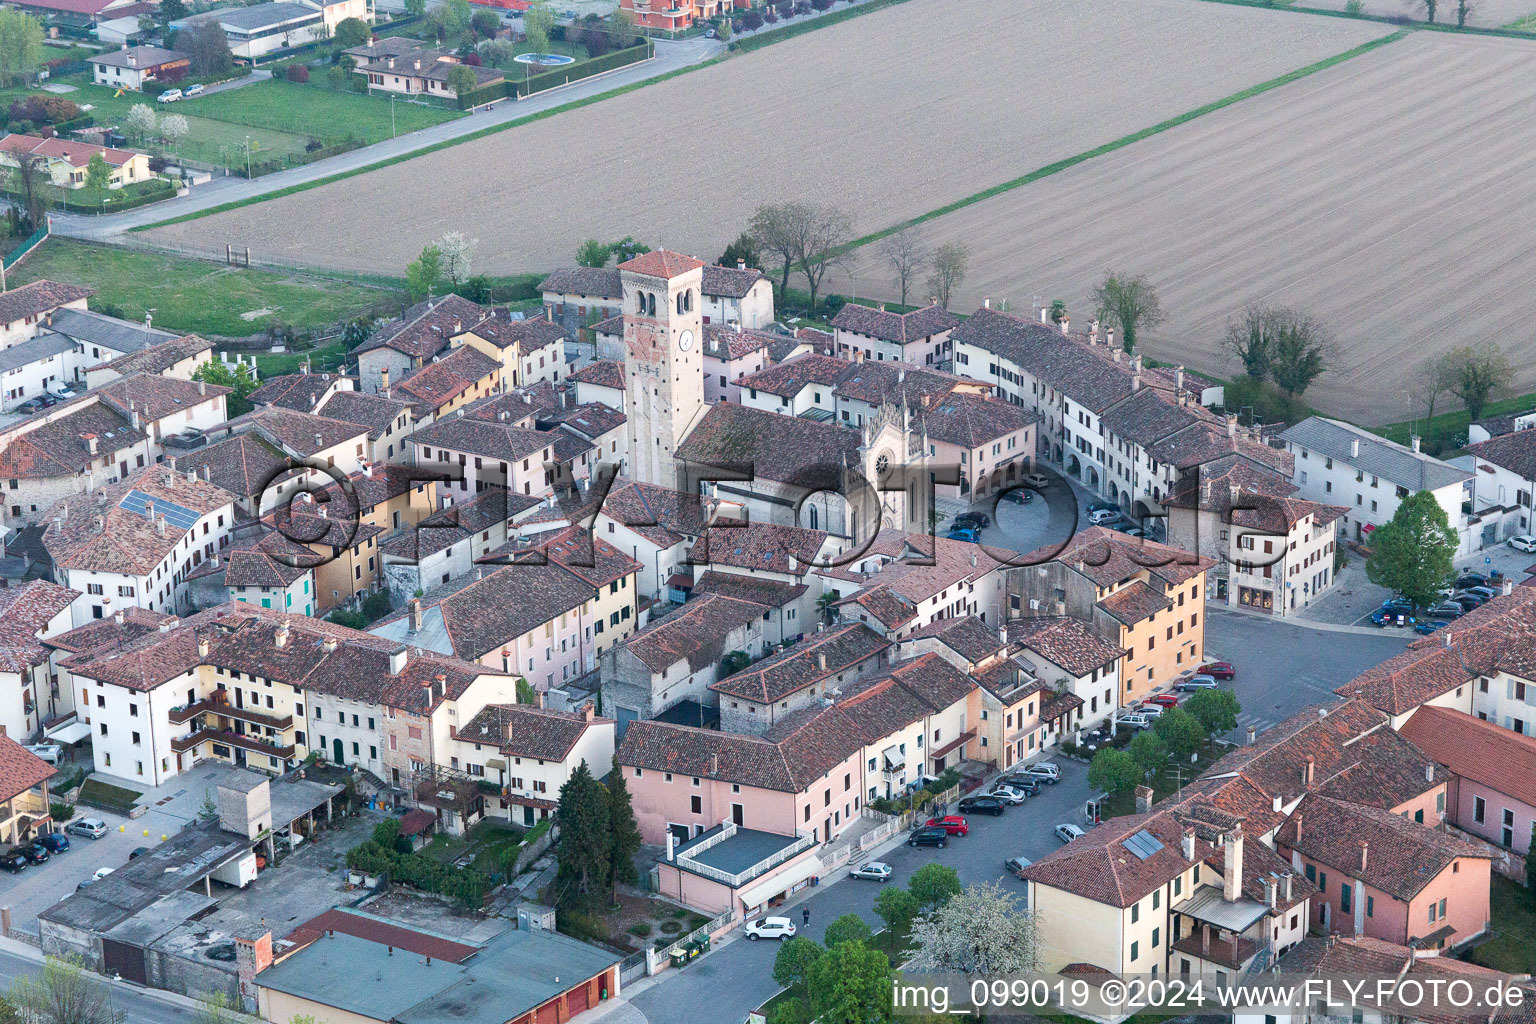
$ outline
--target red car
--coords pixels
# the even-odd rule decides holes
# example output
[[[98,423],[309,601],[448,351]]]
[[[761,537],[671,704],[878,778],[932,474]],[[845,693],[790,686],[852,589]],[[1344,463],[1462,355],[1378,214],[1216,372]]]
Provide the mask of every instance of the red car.
[[[1202,665],[1197,673],[1209,675],[1218,680],[1231,680],[1235,678],[1235,669],[1229,662],[1215,662]]]
[[[969,828],[967,820],[963,817],[958,815],[952,815],[939,818],[933,818],[928,820],[925,827],[934,827],[943,828],[950,836],[964,836],[968,835]]]
[[[1147,699],[1146,703],[1166,708],[1176,707],[1179,702],[1177,696],[1173,694],[1157,694]]]

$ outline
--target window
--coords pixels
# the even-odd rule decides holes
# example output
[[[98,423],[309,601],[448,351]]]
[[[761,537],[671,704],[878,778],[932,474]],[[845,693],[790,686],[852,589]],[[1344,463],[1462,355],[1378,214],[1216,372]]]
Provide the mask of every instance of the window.
[[[1131,945],[1130,958],[1130,962],[1135,962],[1139,957],[1139,942],[1133,941]]]
[[[1473,817],[1475,822],[1481,823],[1485,822],[1486,806],[1484,798],[1475,796],[1473,800]]]
[[[1139,903],[1137,904],[1133,904],[1131,908],[1131,923],[1134,924],[1139,921]]]
[[[700,796],[695,795],[691,797],[691,809],[692,813],[698,814],[702,813],[702,800]]]
[[[1348,884],[1341,883],[1340,890],[1340,909],[1342,913],[1350,913],[1352,909],[1352,887]]]
[[[1151,947],[1155,949],[1159,947],[1160,943],[1160,928],[1155,927],[1152,932],[1151,943]]]
[[[1366,895],[1366,917],[1373,917],[1374,911],[1374,898],[1370,895]]]

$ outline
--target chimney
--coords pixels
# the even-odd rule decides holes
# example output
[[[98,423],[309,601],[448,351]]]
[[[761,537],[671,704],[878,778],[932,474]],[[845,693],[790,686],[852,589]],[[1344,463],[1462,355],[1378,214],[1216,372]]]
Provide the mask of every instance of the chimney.
[[[1420,453],[1421,447],[1421,437],[1415,434],[1410,436],[1411,450],[1415,453]]]
[[[595,705],[593,701],[588,701],[583,705],[582,710],[583,720],[590,723],[595,720]]]
[[[825,652],[818,652],[817,659],[819,671],[825,673],[827,670],[827,661]]]
[[[1201,954],[1203,959],[1209,957],[1211,938],[1211,928],[1210,924],[1201,922]]]
[[[290,636],[290,627],[285,621],[278,626],[275,634],[274,643],[277,648],[282,648],[286,646]]]
[[[1070,318],[1064,315],[1060,323],[1060,327],[1062,335],[1066,335],[1069,333],[1070,323]]]
[[[1350,449],[1351,458],[1357,458],[1359,454],[1359,440],[1357,438],[1351,440]]]
[[[1426,763],[1425,768],[1425,781],[1428,783],[1433,783],[1434,779],[1434,767],[1433,763]]]
[[[408,652],[406,647],[403,646],[391,652],[389,656],[389,674],[392,676],[398,676],[404,669],[407,663],[408,657]]]
[[[1359,840],[1360,852],[1360,862],[1359,871],[1361,876],[1363,877],[1368,867],[1368,855],[1369,843],[1365,840]]]
[[[1135,797],[1136,813],[1140,814],[1149,812],[1152,805],[1154,791],[1150,786],[1140,785],[1135,788]]]
[[[1181,840],[1181,852],[1184,859],[1191,862],[1195,860],[1196,838],[1194,827],[1186,827],[1183,832]]]
[[[423,612],[421,600],[413,597],[408,603],[410,627],[410,632],[415,633],[420,632],[423,627]]]
[[[200,396],[206,396],[207,392],[207,385],[205,380],[198,380],[198,387]]]
[[[1272,911],[1276,909],[1277,885],[1277,881],[1274,875],[1270,874],[1265,876],[1263,880],[1264,898],[1266,906]]]
[[[380,369],[380,391],[387,391],[389,387],[389,369],[386,367]]]
[[[1286,871],[1280,877],[1281,897],[1286,903],[1290,903],[1292,899],[1292,885],[1293,877],[1290,871]]]
[[[542,690],[535,690],[535,706],[541,709],[545,708],[545,692]]]
[[[1132,381],[1132,388],[1133,392],[1139,390],[1142,384],[1139,368],[1133,372]]]
[[[1235,438],[1237,432],[1238,418],[1237,414],[1228,414],[1226,418],[1226,430],[1228,438]]]
[[[314,440],[317,447],[321,447],[323,444],[323,436],[319,433],[314,433]]]
[[[388,70],[389,69],[393,69],[395,66],[395,56],[388,56],[386,60]]]
[[[737,261],[737,269],[744,271],[746,268],[746,264],[745,260],[739,258]]]
[[[719,775],[719,757],[718,752],[711,753],[710,766],[710,774],[712,778]]]
[[[1252,725],[1248,725],[1246,732],[1246,745],[1252,745],[1256,739],[1256,728]]]
[[[1304,787],[1309,790],[1312,788],[1314,782],[1315,768],[1315,758],[1309,755],[1306,759],[1305,764],[1303,768],[1302,779]]]
[[[198,472],[199,478],[205,482],[210,482],[211,478],[211,472],[210,467],[207,463],[198,468]]]
[[[1302,836],[1302,814],[1298,812],[1292,815],[1291,819],[1294,823],[1295,831],[1295,839],[1298,844]],[[1289,899],[1289,891],[1287,888],[1287,899]]]
[[[991,309],[990,301],[990,297],[984,297],[983,304],[983,309]]]
[[[155,519],[155,527],[158,535],[162,537],[166,536],[167,530],[167,518],[163,515],[158,515]]]
[[[1501,595],[1506,596],[1512,594],[1513,582],[1511,578],[1506,577],[1501,586]]]
[[[122,625],[125,621],[125,612],[119,608],[113,615],[114,620],[118,625]]]
[[[1106,328],[1106,344],[1110,349],[1115,349],[1115,331],[1113,327]]]
[[[200,659],[207,659],[210,651],[210,641],[205,637],[199,637],[197,643],[198,655]]]
[[[1243,858],[1244,837],[1239,823],[1228,835],[1223,847],[1224,853],[1223,873],[1224,877],[1223,897],[1226,902],[1234,902],[1240,897],[1242,886]]]
[[[1450,648],[1452,645],[1452,632],[1448,629],[1442,629],[1443,637],[1443,643],[1446,648]]]
[[[1175,388],[1182,391],[1184,384],[1185,369],[1183,365],[1175,365]]]
[[[92,433],[86,433],[83,437],[86,442],[88,453],[92,455],[98,454],[98,438],[96,434]]]
[[[1283,797],[1279,795],[1275,795],[1272,799],[1272,810],[1276,813],[1280,813],[1283,806]]]
[[[434,677],[436,684],[437,697],[441,698],[446,696],[446,674],[438,674]]]
[[[339,645],[337,641],[334,637],[327,637],[322,644],[322,649],[324,653],[329,654],[334,653]]]

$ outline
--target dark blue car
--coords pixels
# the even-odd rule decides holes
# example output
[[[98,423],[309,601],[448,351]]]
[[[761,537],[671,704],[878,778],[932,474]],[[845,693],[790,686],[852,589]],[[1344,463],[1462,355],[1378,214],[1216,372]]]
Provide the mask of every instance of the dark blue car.
[[[966,527],[956,527],[951,529],[947,535],[948,539],[974,543],[978,541],[979,535],[976,530]]]
[[[70,846],[68,838],[62,832],[49,832],[39,837],[38,841],[49,851],[56,854],[69,850]]]
[[[1441,620],[1422,622],[1415,624],[1414,631],[1421,635],[1428,635],[1450,624]]]

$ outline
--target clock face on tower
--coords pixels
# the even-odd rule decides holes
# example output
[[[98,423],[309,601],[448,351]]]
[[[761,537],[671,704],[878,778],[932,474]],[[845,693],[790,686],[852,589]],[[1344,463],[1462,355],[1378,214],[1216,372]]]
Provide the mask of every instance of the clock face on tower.
[[[684,329],[679,336],[678,345],[680,350],[685,352],[690,351],[694,343],[694,337],[692,331]]]

